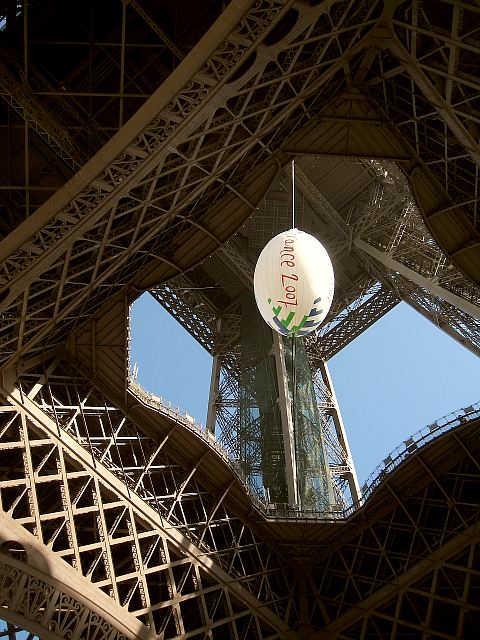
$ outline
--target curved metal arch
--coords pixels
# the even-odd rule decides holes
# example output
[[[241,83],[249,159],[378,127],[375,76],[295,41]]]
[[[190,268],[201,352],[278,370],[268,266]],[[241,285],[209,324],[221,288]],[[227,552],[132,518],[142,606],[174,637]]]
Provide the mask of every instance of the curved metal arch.
[[[13,540],[24,549],[23,557],[16,557],[6,552],[4,543],[0,555],[0,605],[5,619],[24,628],[46,640],[58,640],[67,636],[73,640],[86,637],[98,640],[147,640],[156,638],[155,634],[129,614],[113,600],[87,580],[59,557],[49,552],[35,537],[4,512],[0,510],[0,539],[4,542]]]

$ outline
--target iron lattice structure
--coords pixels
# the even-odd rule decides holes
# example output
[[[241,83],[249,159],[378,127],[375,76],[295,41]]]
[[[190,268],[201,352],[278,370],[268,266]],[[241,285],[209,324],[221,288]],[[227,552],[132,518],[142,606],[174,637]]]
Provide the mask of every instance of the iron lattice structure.
[[[237,427],[241,322],[237,299],[249,289],[254,248],[248,232],[260,210],[285,204],[286,180],[281,168],[296,157],[304,229],[319,232],[334,259],[338,289],[321,336],[308,342],[327,452],[338,497],[353,487],[348,448],[325,362],[402,299],[472,351],[479,354],[478,286],[480,282],[478,194],[480,81],[477,67],[480,12],[474,1],[319,0],[202,1],[106,0],[102,2],[1,2],[0,7],[0,214],[0,356],[1,376],[0,447],[0,600],[9,640],[23,628],[42,639],[201,638],[465,638],[478,636],[479,470],[478,406],[465,408],[423,439],[407,439],[400,454],[386,459],[363,501],[331,518],[269,506],[250,493],[243,474],[214,437],[128,382],[129,306],[140,292],[161,288],[162,301],[216,358],[209,427],[219,420],[226,449],[233,452]]]
[[[393,163],[373,160],[348,161],[315,156],[297,160],[296,187],[302,205],[296,213],[298,223],[322,238],[336,264],[336,296],[326,322],[316,335],[305,338],[322,430],[318,446],[328,452],[329,471],[319,471],[319,476],[332,475],[335,497],[328,506],[318,497],[316,510],[333,511],[359,499],[359,491],[345,431],[326,364],[327,360],[402,300],[476,354],[480,354],[480,337],[478,314],[479,290],[452,265],[427,231],[406,179]],[[282,377],[288,377],[288,359],[278,355],[256,312],[245,301],[254,299],[244,290],[252,287],[254,264],[259,252],[270,238],[291,226],[291,203],[289,178],[281,171],[257,209],[238,234],[199,267],[152,290],[153,295],[214,357],[208,425],[217,435],[232,457],[243,465],[252,488],[269,502],[312,503],[291,490],[292,498],[283,491],[272,498],[269,479],[278,461],[285,461],[281,423],[285,418],[273,407],[285,392],[284,402],[291,407],[294,395],[291,389],[282,392]],[[270,445],[263,450],[262,412],[268,413]],[[257,378],[245,358],[263,363]],[[284,371],[276,380],[274,359],[280,357]],[[321,190],[314,181],[321,183],[325,174],[332,183]],[[339,190],[341,179],[354,187]],[[262,410],[267,397],[270,408]],[[277,484],[286,482],[276,474]],[[252,388],[259,397],[253,401]],[[329,178],[332,171],[341,177]]]

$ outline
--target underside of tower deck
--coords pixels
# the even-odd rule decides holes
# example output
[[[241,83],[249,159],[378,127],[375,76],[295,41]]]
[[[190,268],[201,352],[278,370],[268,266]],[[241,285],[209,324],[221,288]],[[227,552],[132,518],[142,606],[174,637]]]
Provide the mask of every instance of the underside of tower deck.
[[[175,0],[71,0],[0,1],[0,603],[6,627],[0,637],[60,638],[102,640],[170,638],[267,639],[474,638],[480,636],[479,570],[480,407],[472,405],[428,426],[385,459],[361,496],[327,366],[328,360],[402,300],[475,354],[480,355],[480,222],[478,185],[480,158],[480,6],[473,0]],[[292,356],[290,345],[256,323],[251,282],[256,257],[267,238],[288,228],[291,186],[286,168],[295,159],[299,227],[320,238],[331,255],[336,277],[335,299],[323,327]],[[214,364],[206,431],[136,385],[129,375],[129,308],[147,290],[213,355]],[[292,413],[293,378],[299,389]]]

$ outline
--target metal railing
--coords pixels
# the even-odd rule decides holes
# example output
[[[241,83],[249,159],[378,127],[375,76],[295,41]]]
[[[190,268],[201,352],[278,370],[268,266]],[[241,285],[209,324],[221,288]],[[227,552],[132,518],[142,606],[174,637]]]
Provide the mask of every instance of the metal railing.
[[[357,509],[363,506],[375,489],[406,459],[424,446],[448,431],[480,417],[480,402],[463,408],[451,413],[420,429],[395,448],[371,473],[362,487],[362,498],[346,508],[334,508],[324,511],[298,507],[286,504],[273,504],[261,499],[247,481],[238,464],[230,458],[227,452],[219,443],[213,435],[186,413],[182,413],[179,409],[175,410],[170,403],[166,404],[163,399],[145,390],[130,378],[129,383],[129,389],[142,403],[151,408],[183,425],[205,441],[228,465],[244,486],[254,506],[264,515],[269,518],[282,519],[314,519],[324,521],[336,521],[347,518]]]
[[[140,385],[129,378],[128,383],[128,388],[137,399],[144,405],[157,411],[161,414],[181,424],[203,440],[213,449],[230,468],[247,490],[248,494],[255,506],[264,510],[265,507],[255,492],[246,480],[239,466],[229,455],[227,451],[218,441],[214,435],[205,428],[186,412],[181,411],[179,407],[175,408],[171,403],[156,395],[143,389]]]
[[[420,429],[414,434],[405,440],[392,451],[372,472],[368,477],[361,489],[362,498],[359,504],[352,505],[346,510],[350,513],[365,502],[375,489],[380,485],[384,478],[388,475],[406,459],[418,450],[444,433],[469,421],[480,418],[480,402],[465,407],[449,414]]]

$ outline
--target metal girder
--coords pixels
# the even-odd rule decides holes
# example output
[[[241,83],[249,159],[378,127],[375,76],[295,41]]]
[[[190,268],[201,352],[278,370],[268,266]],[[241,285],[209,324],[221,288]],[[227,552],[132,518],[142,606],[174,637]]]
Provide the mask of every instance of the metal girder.
[[[218,313],[212,306],[210,301],[202,292],[202,288],[197,286],[186,276],[178,276],[167,285],[150,289],[150,293],[199,343],[211,354],[214,349],[214,335],[213,331]]]
[[[469,301],[459,296],[445,288],[437,284],[438,279],[429,279],[403,264],[398,260],[392,257],[392,254],[383,252],[359,238],[354,238],[354,245],[360,249],[392,271],[394,271],[418,286],[428,291],[435,296],[443,299],[451,305],[456,307],[467,315],[477,320],[480,319],[480,306]]]
[[[32,92],[26,84],[18,81],[7,67],[3,60],[0,64],[0,95],[22,118],[28,126],[32,128],[48,147],[53,148],[58,156],[69,168],[73,172],[78,172],[85,160],[85,156],[73,143],[67,130],[39,100]]]
[[[333,486],[337,493],[336,497],[338,506],[344,508],[349,504],[360,504],[361,494],[354,463],[351,453],[345,428],[341,414],[340,408],[326,361],[317,363],[317,370],[314,375],[314,383],[318,404],[325,409],[321,412],[322,428],[325,435],[325,442],[328,450],[330,467],[332,474]]]
[[[318,640],[335,637],[344,630],[350,626],[358,619],[363,618],[366,614],[374,612],[391,599],[399,592],[419,581],[426,575],[447,562],[465,548],[480,541],[480,523],[477,522],[459,533],[432,553],[426,558],[418,562],[404,573],[389,584],[378,590],[369,598],[358,604],[347,613],[330,623],[326,628],[315,635]]]
[[[21,542],[18,553],[31,550],[43,573],[35,576],[35,585],[22,575],[18,594],[47,593],[51,607],[40,605],[45,623],[62,595],[83,594],[82,610],[86,613],[72,621],[80,638],[85,620],[94,628],[85,600],[100,587],[115,606],[104,607],[117,631],[119,622],[147,638],[153,632],[174,637],[212,630],[240,637],[246,621],[256,626],[256,638],[299,637],[293,630],[303,609],[303,626],[311,631],[336,622],[355,624],[362,616],[381,615],[387,568],[394,573],[385,588],[392,598],[418,585],[408,581],[410,567],[416,567],[419,576],[432,560],[426,552],[449,549],[453,554],[446,564],[436,556],[440,569],[458,559],[450,547],[459,540],[459,521],[467,534],[479,507],[469,496],[478,483],[477,444],[461,433],[449,434],[449,441],[428,449],[410,461],[411,474],[424,469],[413,493],[394,473],[388,481],[396,500],[373,499],[347,523],[337,522],[338,529],[314,523],[289,522],[288,541],[300,525],[299,538],[313,536],[315,549],[305,579],[308,587],[300,589],[296,570],[302,570],[305,550],[289,551],[292,567],[274,551],[277,533],[258,532],[259,512],[246,520],[236,515],[240,509],[234,474],[222,480],[210,454],[199,448],[188,465],[181,458],[195,447],[193,435],[181,453],[170,445],[175,432],[196,431],[194,426],[174,415],[168,426],[160,421],[161,411],[148,410],[139,393],[125,412],[79,372],[58,358],[47,366],[22,372],[17,391],[5,393],[0,413],[0,444],[3,462],[0,495],[9,538]],[[357,602],[378,596],[371,608],[352,608],[359,616],[348,620],[342,616],[350,601],[338,601],[338,580],[354,583]],[[479,417],[473,406],[454,422],[457,426]],[[204,485],[201,466],[219,487],[213,492]],[[59,570],[63,583],[52,588],[50,566]],[[396,548],[397,536],[410,536],[413,540]],[[434,509],[436,515],[427,528],[422,523]],[[202,441],[210,442],[215,455],[222,456],[206,433]],[[436,470],[432,477],[425,473],[425,463]],[[430,462],[431,451],[438,451],[438,462]],[[375,495],[387,489],[377,482]],[[148,416],[153,420],[150,428],[143,422]],[[251,502],[245,502],[246,513],[251,513]],[[63,558],[72,566],[62,570]],[[448,507],[449,517],[438,517]],[[10,575],[5,565],[2,577]],[[61,615],[59,625],[68,624]],[[147,404],[155,408],[153,397]],[[102,605],[98,597],[93,606]]]
[[[425,299],[443,299],[449,308],[455,307],[454,316],[461,313],[462,321],[453,329],[453,320],[449,322],[446,314],[441,321],[431,315],[427,317],[474,352],[478,352],[475,329],[480,312],[480,289],[465,278],[451,263],[438,247],[428,232],[413,201],[407,182],[399,170],[392,163],[369,161],[380,180],[349,204],[347,210],[337,211],[312,183],[304,173],[298,171],[298,182],[305,195],[322,216],[334,225],[346,244],[357,250],[357,256],[364,262],[367,273],[378,283],[354,295],[354,301],[335,318],[329,319],[317,338],[309,339],[309,349],[314,359],[315,348],[328,355],[330,348],[338,350],[342,342],[332,344],[332,340],[353,339],[396,304],[401,299],[410,300],[408,291],[413,284],[418,292],[424,291]],[[352,332],[350,333],[350,317],[352,321]],[[324,336],[328,341],[323,343]]]
[[[289,505],[296,506],[299,502],[299,496],[298,479],[299,471],[297,463],[297,445],[295,439],[295,430],[291,394],[289,387],[285,353],[282,341],[280,335],[273,331],[273,355],[275,359],[275,363],[276,379],[278,391],[278,404],[280,409],[282,432],[283,437],[282,442],[284,451],[285,471],[288,501]]]
[[[419,89],[429,104],[433,105],[440,118],[452,132],[457,140],[465,151],[479,167],[480,165],[480,152],[478,142],[471,134],[468,128],[457,114],[451,102],[452,93],[451,82],[454,76],[455,59],[457,54],[451,50],[450,60],[448,64],[450,80],[446,93],[446,97],[438,90],[423,70],[418,60],[414,58],[402,44],[397,37],[390,37],[388,41],[387,46]],[[459,36],[454,33],[450,42],[451,49],[455,49],[455,40]],[[457,21],[451,26],[455,31],[458,27]],[[454,15],[458,17],[458,11],[454,9]]]
[[[152,447],[151,438],[127,431],[125,417],[111,404],[98,404],[98,394],[90,388],[72,386],[67,378],[63,389],[58,382],[36,386],[35,401],[17,391],[1,391],[12,418],[8,426],[21,439],[12,447],[25,450],[24,478],[12,486],[24,487],[8,515],[23,524],[32,521],[37,546],[49,553],[44,545],[55,548],[60,557],[69,558],[76,570],[63,574],[69,588],[88,578],[89,589],[76,586],[75,591],[94,594],[100,586],[124,609],[117,621],[129,621],[129,628],[146,637],[163,632],[171,637],[187,633],[202,622],[206,626],[224,624],[226,629],[234,628],[236,618],[247,615],[258,616],[264,629],[275,630],[284,637],[297,637],[274,611],[285,604],[280,602],[265,606],[254,594],[260,587],[241,580],[242,563],[232,562],[230,547],[224,548],[220,531],[237,531],[237,551],[242,552],[242,524],[223,510],[217,496],[214,503],[198,486],[196,498],[192,492],[196,484],[197,467],[183,475],[177,465],[162,453],[162,440]],[[211,591],[230,605],[230,612],[212,610],[205,601]],[[41,483],[52,488],[47,502],[33,489]],[[246,553],[257,552],[252,536],[245,530]],[[186,604],[194,597],[197,603],[196,615]],[[166,593],[154,596],[160,580]],[[56,398],[53,405],[48,403],[49,397],[63,396],[64,405]],[[31,498],[21,506],[18,500],[27,493]],[[6,485],[2,486],[5,507],[8,503]],[[34,445],[31,438],[34,432],[42,436]],[[204,509],[191,509],[194,498]],[[265,571],[270,560],[264,555],[262,562]],[[63,488],[60,493],[53,489],[59,481]],[[142,457],[130,454],[134,446]],[[152,481],[155,476],[159,479],[156,490]],[[223,491],[226,496],[232,485],[232,481]],[[80,390],[85,397],[75,396]],[[116,617],[113,606],[110,616]],[[148,557],[148,567],[142,563]]]
[[[476,355],[480,355],[480,321],[469,313],[445,300],[432,292],[432,287],[423,287],[394,270],[389,270],[382,261],[372,260],[369,268],[383,286],[390,290],[394,299],[400,299],[407,303],[418,312],[464,347]]]
[[[480,324],[478,320],[467,313],[432,293],[429,289],[420,287],[393,271],[389,271],[380,264],[372,262],[371,267],[372,273],[376,273],[383,285],[390,289],[395,298],[403,300],[436,326],[464,347],[476,355],[480,355],[480,348],[479,335]]]
[[[106,259],[104,243],[125,214],[118,202],[121,195],[132,189],[134,175],[136,184],[157,165],[169,155],[169,145],[180,145],[179,133],[165,141],[161,138],[173,128],[179,117],[191,112],[194,105],[205,111],[204,89],[208,93],[224,78],[225,68],[219,74],[216,68],[210,67],[210,78],[205,68],[198,79],[196,97],[188,90],[183,99],[176,95],[184,85],[185,81],[201,69],[205,62],[244,15],[248,2],[245,7],[229,6],[221,21],[200,44],[194,52],[169,79],[168,87],[163,86],[98,155],[93,158],[77,176],[51,201],[41,208],[3,244],[2,259],[8,261],[4,264],[3,279],[8,284],[3,302],[13,301],[14,307],[15,289],[12,276],[21,290],[25,288],[25,278],[30,282],[52,267],[57,259],[65,263],[65,256],[76,240],[80,256],[90,247],[96,250],[95,267],[87,287],[81,287],[87,296],[97,280],[102,258]],[[144,221],[147,204],[134,199],[132,210],[141,213],[136,226],[129,234],[130,239],[126,244],[122,240],[123,233],[115,233],[118,239],[109,238],[111,248],[117,246],[116,254],[124,256],[112,266],[114,271],[131,256],[135,248],[156,234],[168,221],[155,213],[155,231],[147,234]],[[202,119],[200,113],[196,118],[188,117],[181,127],[184,133],[192,132]],[[88,240],[99,223],[105,240],[98,245]],[[155,186],[159,178],[159,172],[155,170],[145,193],[153,197]],[[145,131],[163,108],[167,108],[169,114],[149,131]],[[43,226],[50,223],[49,242],[45,247]],[[17,249],[20,261],[10,258]],[[21,247],[27,240],[30,252]],[[43,285],[45,297],[51,287]],[[239,45],[232,42],[231,48],[238,51]],[[79,304],[77,289],[73,303]],[[115,168],[108,165],[116,160]],[[72,201],[73,194],[78,194],[77,199]],[[144,226],[141,235],[138,227]]]
[[[425,196],[430,187],[422,180],[417,181],[414,171],[409,174],[425,220],[439,245],[451,256],[458,267],[478,284],[480,276],[478,269],[478,238],[479,228],[478,189],[475,185],[479,176],[478,113],[477,95],[480,84],[477,74],[471,72],[470,58],[478,55],[478,44],[470,27],[478,21],[475,3],[453,2],[442,3],[445,13],[440,16],[434,9],[434,3],[412,3],[405,12],[400,8],[394,13],[392,22],[380,35],[377,45],[385,52],[380,56],[378,65],[368,79],[369,92],[384,108],[390,120],[397,125],[404,139],[410,142],[420,160],[429,168],[439,196],[437,205],[428,205]]]
[[[307,338],[307,346],[313,367],[317,367],[321,359],[328,360],[360,335],[369,327],[399,303],[400,299],[396,293],[378,282],[362,296],[357,299],[350,305],[343,310],[334,318],[322,326],[317,335]]]
[[[232,239],[221,246],[218,253],[221,260],[225,262],[229,269],[238,274],[240,273],[247,283],[253,287],[254,267],[253,261],[250,258],[248,248],[241,244],[238,238],[234,237]]]
[[[480,322],[467,313],[431,293],[428,289],[417,287],[412,287],[410,283],[403,281],[398,290],[403,300],[429,320],[435,325],[477,356],[480,356]]]
[[[6,619],[22,625],[41,639],[58,640],[68,633],[71,638],[90,637],[111,638],[117,640],[124,638],[151,640],[158,637],[153,630],[149,630],[106,594],[80,575],[76,569],[68,565],[58,554],[54,554],[24,527],[3,511],[0,515],[3,548],[0,557],[3,609],[2,614]],[[73,607],[77,613],[73,618],[67,614]],[[5,584],[10,584],[11,589],[5,589]],[[12,551],[7,551],[9,541]],[[13,635],[14,640],[19,636]]]
[[[180,49],[167,35],[136,0],[121,0],[126,4],[131,5],[135,10],[145,21],[152,30],[161,40],[175,55],[181,61],[185,56],[183,52]]]
[[[370,505],[337,531],[311,522],[298,533],[290,521],[287,536],[310,540],[320,563],[305,561],[305,544],[290,552],[293,566],[311,567],[311,575],[288,574],[272,553],[278,530],[264,528],[260,540],[228,507],[243,504],[230,478],[213,496],[201,485],[202,455],[193,456],[191,468],[177,470],[184,453],[177,448],[174,458],[157,457],[164,444],[189,425],[179,419],[154,444],[132,429],[132,419],[109,402],[100,402],[84,374],[63,374],[53,366],[36,378],[29,368],[42,363],[41,349],[48,335],[54,343],[116,291],[127,287],[152,261],[170,263],[170,274],[190,266],[180,252],[202,259],[192,242],[182,249],[185,229],[197,222],[205,256],[219,246],[255,208],[259,201],[240,187],[305,122],[325,113],[332,148],[360,157],[363,150],[377,146],[377,155],[403,161],[428,225],[464,271],[478,281],[478,124],[479,79],[474,66],[480,50],[476,38],[478,7],[470,2],[420,2],[404,3],[352,2],[298,3],[232,3],[204,42],[191,53],[133,122],[37,214],[3,242],[2,361],[29,354],[16,408],[6,402],[0,410],[1,458],[12,462],[1,471],[2,508],[50,545],[47,561],[56,553],[89,575],[88,583],[108,592],[130,622],[141,619],[157,624],[165,610],[163,635],[187,637],[199,633],[239,638],[281,636],[300,621],[307,633],[341,620],[343,638],[401,637],[402,633],[439,635],[445,638],[478,637],[478,603],[471,598],[478,580],[474,560],[478,555],[478,459],[473,430],[465,440],[459,461],[443,477],[436,469],[459,454],[452,438],[442,455],[441,438],[425,451],[433,476],[412,459],[388,483],[404,478],[385,498],[380,484]],[[337,301],[327,332],[335,350],[347,340],[347,310],[354,336],[401,297],[479,354],[479,323],[419,284],[432,283],[477,306],[477,291],[437,254],[411,217],[397,220],[395,233],[372,205],[382,193],[376,184],[362,206],[347,211],[359,239],[391,259],[390,269],[359,250],[356,257],[375,278],[353,281],[346,300]],[[375,129],[383,129],[382,117],[363,123],[368,142],[362,146],[362,121],[326,112],[333,99],[354,84],[387,114],[405,144],[376,144]],[[35,616],[54,610],[47,582],[31,585],[17,574],[10,591]],[[238,317],[232,309],[231,323],[219,341],[232,365],[226,371],[233,378]],[[61,635],[71,634],[76,601],[67,598],[59,610]],[[219,380],[218,393],[230,389],[226,409],[236,404],[234,379]],[[208,212],[229,193],[229,206],[209,224]],[[339,237],[334,251],[355,251],[350,233]],[[160,529],[158,503],[173,516],[166,533]],[[178,539],[192,541],[192,557],[179,550]],[[385,217],[395,218],[392,202],[382,195]],[[425,279],[414,283],[397,274],[409,270]],[[164,481],[165,490],[151,490],[152,473]],[[362,612],[348,625],[344,610],[355,611],[356,602]],[[381,588],[389,584],[393,596],[382,606]],[[416,562],[419,580],[411,583],[405,577]],[[149,424],[151,433],[164,417],[160,409]],[[149,529],[143,503],[155,511]],[[451,542],[453,555],[444,562],[440,555]],[[64,432],[75,441],[75,449],[67,450]],[[463,544],[459,530],[471,534],[471,544]],[[238,202],[245,208],[232,223]],[[30,403],[36,404],[38,415],[29,414]],[[454,610],[453,623],[442,614]],[[145,503],[131,499],[137,490]],[[192,619],[204,626],[189,629]],[[82,95],[95,99],[84,85]],[[85,631],[76,625],[73,637]],[[95,371],[94,356],[87,365]],[[91,638],[97,626],[85,632]],[[28,148],[23,165],[29,166]]]
[[[233,81],[235,71],[258,48],[260,39],[267,36],[288,11],[289,5],[280,2],[259,7],[246,2],[243,7],[230,3],[218,22],[176,69],[162,86],[108,144],[47,204],[42,207],[4,243],[2,255],[4,267],[3,309],[14,317],[20,291],[24,291],[26,282],[36,282],[35,291],[44,301],[43,314],[28,318],[24,338],[24,350],[42,340],[54,323],[43,319],[48,313],[49,299],[58,295],[54,274],[73,248],[65,277],[72,295],[63,295],[54,324],[70,317],[74,308],[100,287],[131,279],[133,270],[146,262],[151,254],[162,259],[154,249],[166,242],[168,228],[172,234],[188,225],[175,218],[180,211],[192,206],[204,214],[216,194],[210,193],[199,207],[199,196],[229,171],[234,178],[221,183],[225,193],[241,191],[242,177],[236,164],[250,150],[254,164],[265,155],[265,146],[257,144],[260,137],[270,137],[270,146],[280,145],[281,137],[277,138],[280,126],[287,128],[287,118],[309,97],[317,96],[319,90],[357,49],[349,49],[358,38],[349,35],[326,71],[321,55],[292,81],[291,71],[305,43],[298,35],[314,33],[316,22],[326,9],[322,6],[301,14],[285,42],[275,43],[273,50],[277,55],[292,42],[299,52],[268,80],[270,99],[265,103],[264,89],[252,80],[261,76],[269,63],[264,59]],[[335,36],[319,37],[320,45],[325,52],[335,44]],[[3,344],[6,357],[18,357],[7,337]],[[277,107],[274,98],[286,91],[289,97]],[[85,266],[78,279],[76,271],[80,255]],[[226,118],[223,110],[226,103],[233,117]],[[356,25],[360,16],[353,12],[350,20]],[[10,333],[18,330],[14,323],[9,326]],[[242,32],[242,38],[236,37],[235,28]],[[46,251],[44,238],[47,233],[49,241]],[[223,240],[235,230],[226,230]],[[105,254],[105,241],[108,245],[108,261]],[[133,255],[137,255],[138,263],[130,261]],[[185,83],[193,78],[193,84],[186,87]]]

